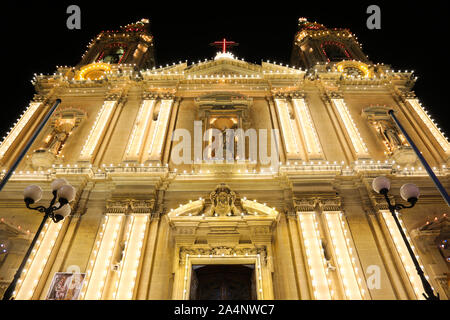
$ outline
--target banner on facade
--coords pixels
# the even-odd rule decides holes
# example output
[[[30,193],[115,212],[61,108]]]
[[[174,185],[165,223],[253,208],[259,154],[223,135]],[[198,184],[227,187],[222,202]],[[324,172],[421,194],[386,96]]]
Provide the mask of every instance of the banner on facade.
[[[77,300],[85,278],[86,274],[84,273],[76,273],[58,272],[54,274],[54,275],[49,291],[47,295],[46,300]]]

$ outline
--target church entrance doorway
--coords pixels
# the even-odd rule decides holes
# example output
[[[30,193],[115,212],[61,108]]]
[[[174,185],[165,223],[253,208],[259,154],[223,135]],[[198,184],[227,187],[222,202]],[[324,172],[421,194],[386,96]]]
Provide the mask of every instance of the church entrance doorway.
[[[244,265],[230,264],[228,265],[193,265],[191,275],[190,300],[256,300],[255,265]]]

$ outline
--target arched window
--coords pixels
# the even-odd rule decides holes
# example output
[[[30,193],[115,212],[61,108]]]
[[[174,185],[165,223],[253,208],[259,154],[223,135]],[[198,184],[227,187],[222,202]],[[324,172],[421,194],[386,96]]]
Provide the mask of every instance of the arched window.
[[[121,63],[124,57],[127,48],[126,45],[118,43],[114,43],[105,47],[103,51],[100,54],[96,62],[101,62],[113,64],[117,64]]]
[[[329,62],[341,61],[344,60],[351,59],[351,56],[345,48],[344,45],[338,42],[328,41],[330,42],[325,42],[321,45],[323,52],[326,56]]]

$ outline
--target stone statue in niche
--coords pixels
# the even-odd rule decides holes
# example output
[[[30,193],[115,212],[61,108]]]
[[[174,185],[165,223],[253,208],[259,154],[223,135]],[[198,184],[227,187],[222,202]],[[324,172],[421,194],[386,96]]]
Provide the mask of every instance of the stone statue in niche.
[[[379,129],[380,133],[386,141],[391,147],[391,151],[406,144],[406,141],[396,127],[386,120],[382,120],[380,121],[379,122]]]
[[[414,165],[417,160],[417,158],[414,152],[407,142],[405,138],[399,130],[391,120],[380,120],[376,122],[375,126],[377,130],[383,139],[386,147],[388,151],[386,153],[393,160],[402,165]]]
[[[210,195],[211,204],[210,215],[224,216],[229,215],[237,215],[241,212],[236,208],[235,203],[236,197],[236,193],[229,188],[226,184],[222,183],[222,184],[218,185],[214,191]]]
[[[48,168],[58,161],[61,151],[68,138],[73,131],[87,115],[85,111],[79,109],[67,108],[59,111],[53,116],[50,125],[51,130],[42,142],[40,147],[34,151],[31,157],[31,164],[33,168],[39,170]]]
[[[55,127],[53,133],[52,132],[52,137],[48,145],[47,150],[52,153],[56,155],[58,155],[64,143],[69,135],[70,131],[66,132],[59,127]]]
[[[396,161],[399,165],[414,165],[417,161],[417,157],[412,149],[408,144],[406,139],[392,120],[388,113],[390,108],[383,106],[371,106],[366,108],[362,112],[362,116],[368,120],[377,133],[385,148],[386,148],[385,155],[391,159]]]
[[[235,147],[235,143],[234,132],[232,129],[223,129],[222,132],[222,148],[223,152],[222,154],[224,159],[227,160],[234,160]]]

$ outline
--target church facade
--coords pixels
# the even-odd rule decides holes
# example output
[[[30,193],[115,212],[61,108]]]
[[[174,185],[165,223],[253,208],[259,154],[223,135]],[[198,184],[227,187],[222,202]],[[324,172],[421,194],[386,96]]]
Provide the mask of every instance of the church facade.
[[[64,178],[78,190],[71,214],[59,223],[47,222],[16,286],[15,299],[143,300],[148,299],[186,299],[405,300],[423,299],[422,285],[382,196],[372,191],[372,180],[379,175],[391,179],[393,197],[401,203],[398,191],[403,183],[415,183],[422,191],[417,205],[399,215],[409,240],[435,292],[443,299],[450,298],[448,208],[400,131],[387,113],[392,108],[445,187],[449,187],[450,144],[412,91],[416,77],[410,71],[394,71],[390,66],[369,61],[353,33],[346,29],[332,29],[300,17],[290,66],[267,61],[257,65],[238,58],[224,48],[211,60],[155,66],[154,41],[146,18],[114,31],[104,31],[92,40],[79,65],[58,67],[54,75],[36,75],[33,81],[37,94],[0,144],[0,164],[3,176],[57,98],[63,100],[0,195],[0,295],[10,283],[43,216],[25,209],[22,190],[33,183],[44,189],[44,205],[51,199],[50,184],[55,178]]]

